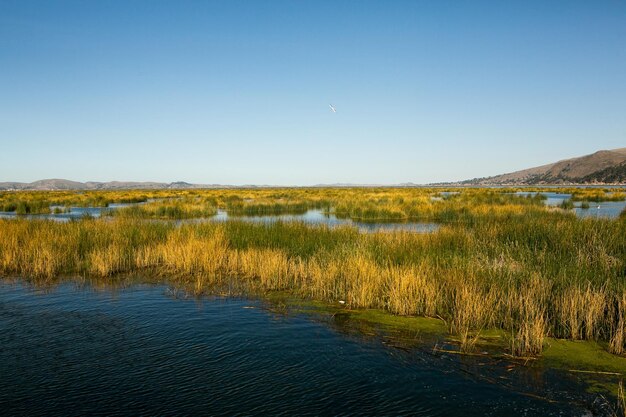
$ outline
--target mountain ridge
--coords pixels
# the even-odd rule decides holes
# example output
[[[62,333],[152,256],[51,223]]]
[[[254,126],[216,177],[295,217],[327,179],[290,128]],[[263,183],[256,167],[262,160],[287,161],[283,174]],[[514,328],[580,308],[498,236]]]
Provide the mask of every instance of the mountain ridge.
[[[476,186],[532,185],[621,185],[626,184],[626,147],[610,150],[600,150],[588,155],[561,160],[556,162],[522,170],[512,172],[489,177],[478,178],[447,184],[452,184]]]
[[[549,164],[489,177],[477,178],[464,181],[433,183],[428,186],[521,186],[544,185],[626,185],[626,147],[610,150],[600,150],[591,154],[562,160]],[[255,185],[249,184],[240,186],[216,184],[194,184],[182,181],[168,182],[113,181],[107,182],[88,181],[82,182],[54,178],[38,180],[30,183],[18,182],[0,182],[0,191],[25,190],[43,191],[48,190],[56,191],[71,190],[113,190],[136,189],[205,189],[286,187],[285,186]],[[380,184],[354,184],[348,183],[318,184],[311,188],[330,187],[415,187],[426,186],[410,182],[406,182],[398,184],[384,185]]]
[[[171,182],[172,183],[158,182],[115,181],[105,182],[90,181],[82,182],[54,178],[38,180],[30,183],[18,182],[0,182],[0,189],[5,191],[10,190],[48,191],[79,190],[113,190],[136,189],[190,189],[213,188],[236,188],[236,186],[213,184],[193,184],[181,181]]]

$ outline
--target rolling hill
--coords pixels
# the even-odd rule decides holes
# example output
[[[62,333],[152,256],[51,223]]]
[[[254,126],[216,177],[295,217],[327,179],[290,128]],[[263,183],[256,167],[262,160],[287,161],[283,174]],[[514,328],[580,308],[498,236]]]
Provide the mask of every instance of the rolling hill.
[[[158,182],[122,182],[118,181],[104,182],[79,182],[61,179],[45,179],[29,183],[11,182],[4,182],[0,183],[0,190],[102,190],[141,189],[186,189],[209,188],[226,188],[227,186],[212,184],[191,184],[183,182],[164,183]]]
[[[486,186],[509,185],[533,185],[586,184],[590,185],[595,184],[601,185],[608,184],[626,184],[626,147],[612,150],[601,150],[589,155],[559,161],[554,163],[491,177],[477,178],[460,182],[461,185],[482,185]]]
[[[490,177],[478,178],[459,182],[430,184],[436,186],[510,186],[533,185],[626,185],[626,147],[612,150],[601,150],[589,155],[563,160],[557,162],[523,170]],[[61,179],[45,179],[29,183],[13,182],[0,182],[0,190],[104,190],[137,189],[168,189],[239,188],[236,186],[213,184],[192,184],[180,181],[171,183],[155,182],[79,182]],[[366,185],[360,184],[342,184],[321,184],[314,187],[361,187]],[[410,183],[404,183],[388,186],[411,187],[416,187],[421,185]],[[270,187],[267,185],[246,185],[242,188],[259,187]],[[368,186],[382,186],[372,184]]]

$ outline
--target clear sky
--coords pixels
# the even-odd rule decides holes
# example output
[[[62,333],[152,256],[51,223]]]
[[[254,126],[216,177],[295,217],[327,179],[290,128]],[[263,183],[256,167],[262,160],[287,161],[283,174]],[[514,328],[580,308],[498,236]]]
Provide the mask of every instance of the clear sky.
[[[63,178],[81,181],[93,180],[184,181],[201,183],[301,185],[342,182],[365,183],[435,182],[489,176],[626,145],[626,0],[572,1],[339,1],[233,1],[62,1],[0,0],[0,181],[31,181],[44,178]]]

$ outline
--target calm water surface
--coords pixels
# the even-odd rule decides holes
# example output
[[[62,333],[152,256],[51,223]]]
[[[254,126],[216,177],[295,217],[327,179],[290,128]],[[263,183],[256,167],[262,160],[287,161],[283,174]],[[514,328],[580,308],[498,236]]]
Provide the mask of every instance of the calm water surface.
[[[422,233],[434,232],[439,228],[438,224],[426,222],[360,222],[350,219],[338,218],[333,214],[327,214],[320,210],[314,210],[312,209],[303,214],[272,215],[260,216],[229,216],[227,212],[223,210],[218,210],[218,214],[210,220],[219,221],[238,220],[261,223],[270,223],[279,221],[286,222],[298,221],[314,225],[322,225],[335,226],[346,225],[353,226],[364,232],[389,231],[401,230]]]
[[[405,222],[361,222],[346,218],[338,218],[333,214],[328,214],[320,210],[312,209],[303,214],[268,215],[262,216],[231,216],[224,210],[219,209],[215,216],[207,218],[185,220],[185,222],[192,221],[214,221],[221,222],[235,219],[241,221],[260,223],[270,223],[279,221],[286,222],[303,222],[309,224],[334,226],[347,225],[356,227],[363,232],[392,231],[407,231],[421,233],[435,232],[439,227],[438,223],[409,221]],[[0,212],[0,218],[14,218],[18,217],[48,219],[59,221],[68,221],[74,219],[79,219],[87,215],[93,217],[100,217],[103,210],[112,209],[128,206],[134,204],[110,204],[107,208],[93,207],[71,207],[68,213],[53,214],[55,213],[18,216],[13,212]],[[610,202],[590,203],[590,209],[580,209],[580,202],[575,202],[574,212],[578,217],[617,218],[626,207],[626,200],[617,202]],[[547,197],[544,203],[548,206],[558,206],[564,201],[571,198],[571,194],[550,192],[540,192]],[[458,192],[440,192],[439,195],[447,197],[459,194]],[[521,196],[531,196],[535,193],[521,191],[514,194]],[[432,197],[437,200],[443,197]]]
[[[574,202],[575,206],[574,210],[577,216],[584,218],[588,217],[605,218],[617,218],[624,209],[626,209],[626,201],[616,201],[618,202],[606,201],[608,202],[589,203],[590,207],[589,209],[584,209],[580,208],[581,202]],[[545,204],[549,206],[558,206],[566,200],[570,199],[573,195],[565,193],[543,192],[541,194],[547,197]],[[522,196],[534,195],[536,193],[518,192],[515,194]]]
[[[361,232],[391,231],[400,230],[422,233],[434,232],[439,228],[438,224],[426,222],[399,222],[393,223],[359,222],[348,219],[341,219],[332,214],[326,214],[319,210],[310,210],[303,214],[252,216],[229,216],[225,210],[219,210],[214,217],[185,220],[181,222],[212,221],[221,222],[231,220],[245,221],[256,223],[270,223],[279,221],[286,222],[302,222],[313,225],[324,225],[333,226],[348,225],[357,227]],[[68,213],[54,214],[55,213],[19,216],[12,212],[0,212],[0,218],[15,218],[22,217],[34,219],[49,219],[59,221],[68,221],[74,219],[79,219],[86,215],[94,217],[100,217],[103,210],[128,206],[128,204],[111,204],[108,208],[90,207],[83,208],[79,207],[72,207]]]
[[[268,309],[263,302],[228,298],[183,299],[166,287],[138,285],[119,290],[97,290],[69,283],[47,290],[34,289],[17,282],[0,282],[0,409],[3,415],[173,415],[407,415],[430,416],[586,416],[606,411],[579,386],[557,374],[520,367],[508,372],[503,368],[491,371],[485,360],[433,354],[431,350],[392,348],[379,338],[361,335],[338,320],[317,320],[308,316],[279,314]]]
[[[49,219],[59,221],[68,221],[74,219],[79,219],[86,216],[96,217],[100,217],[103,210],[112,209],[116,209],[133,205],[145,204],[143,203],[139,203],[119,204],[113,203],[106,207],[70,207],[68,212],[64,213],[35,214],[23,215],[18,215],[14,212],[0,212],[0,218],[18,218],[41,219]],[[63,209],[65,207],[59,206],[51,206],[51,211],[56,207]]]

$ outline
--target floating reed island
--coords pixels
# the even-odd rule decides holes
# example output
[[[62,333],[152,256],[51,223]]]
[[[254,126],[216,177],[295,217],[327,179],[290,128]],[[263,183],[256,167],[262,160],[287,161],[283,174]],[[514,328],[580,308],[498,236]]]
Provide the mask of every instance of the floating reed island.
[[[65,222],[28,218],[0,219],[0,275],[46,279],[75,274],[107,277],[128,272],[152,275],[178,285],[184,285],[201,295],[226,288],[240,293],[286,291],[302,298],[333,302],[344,301],[350,308],[381,309],[395,315],[439,317],[467,350],[484,331],[498,329],[507,335],[509,352],[516,356],[541,355],[546,337],[597,341],[610,352],[621,356],[626,350],[626,213],[616,219],[578,218],[568,208],[546,207],[539,189],[523,189],[532,193],[528,196],[515,195],[516,189],[435,189],[421,188],[297,189],[225,190],[179,190],[104,192],[7,192],[0,194],[0,204],[6,212],[28,206],[39,212],[49,212],[52,207],[107,205],[114,203],[142,203],[108,211],[100,218]],[[333,227],[292,222],[251,223],[235,219],[227,222],[183,222],[170,219],[209,218],[220,209],[234,215],[257,215],[301,213],[314,209],[361,221],[434,221],[441,225],[435,232],[422,234],[403,231],[363,233],[351,226]],[[552,190],[572,193],[576,201],[618,201],[624,197],[621,190]]]

